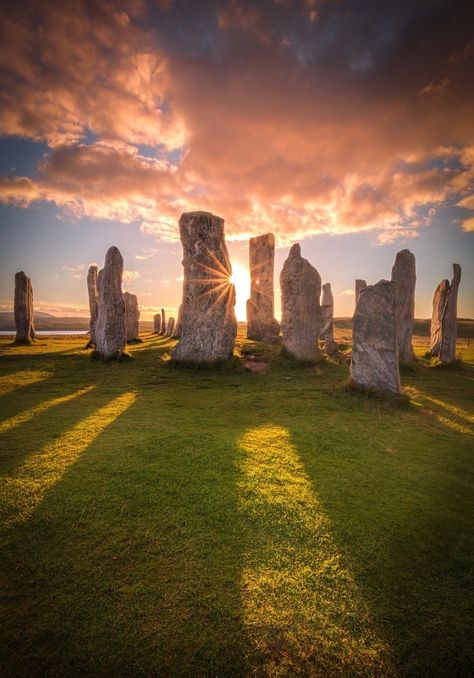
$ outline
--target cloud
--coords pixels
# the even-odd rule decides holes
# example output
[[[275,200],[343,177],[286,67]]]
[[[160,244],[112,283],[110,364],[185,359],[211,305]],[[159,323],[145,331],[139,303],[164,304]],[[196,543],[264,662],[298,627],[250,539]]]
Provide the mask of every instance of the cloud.
[[[137,271],[134,271],[125,269],[123,273],[123,281],[126,282],[133,282],[141,278],[141,274]]]
[[[78,264],[80,265],[70,266],[65,265],[61,266],[62,270],[70,272],[73,278],[75,278],[79,279],[83,277],[83,273],[86,267],[85,264]]]
[[[158,250],[155,248],[150,248],[142,250],[142,254],[136,255],[134,257],[138,260],[146,260],[153,257],[156,253]]]
[[[349,296],[353,296],[355,295],[355,291],[352,289],[346,289],[340,293],[340,295]]]
[[[59,5],[39,4],[35,11],[25,13],[21,2],[11,5],[2,22],[8,67],[0,80],[1,133],[45,140],[52,146],[31,176],[6,177],[0,180],[0,201],[25,206],[37,201],[51,201],[76,220],[84,216],[139,224],[143,232],[165,241],[178,241],[177,221],[181,212],[202,208],[225,217],[228,239],[243,239],[267,229],[276,233],[279,245],[320,233],[339,234],[372,230],[379,245],[416,236],[420,229],[428,227],[438,208],[452,203],[471,211],[474,179],[474,99],[469,95],[474,55],[469,28],[473,11],[469,3],[399,4],[395,13],[383,3],[371,8],[351,0],[340,2],[204,2],[189,5],[185,13],[180,3],[122,2],[115,3],[65,1]],[[472,230],[472,214],[466,213],[462,228]],[[137,260],[153,257],[149,250],[135,256]]]

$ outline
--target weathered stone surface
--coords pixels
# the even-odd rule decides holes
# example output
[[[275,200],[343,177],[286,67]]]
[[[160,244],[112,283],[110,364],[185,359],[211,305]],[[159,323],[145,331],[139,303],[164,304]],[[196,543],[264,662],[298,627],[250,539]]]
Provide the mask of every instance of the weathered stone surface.
[[[96,342],[95,335],[98,311],[98,290],[97,286],[98,280],[98,267],[95,265],[91,265],[88,270],[87,281],[88,295],[90,314],[90,339],[89,344],[95,346]]]
[[[161,311],[161,331],[160,333],[164,335],[166,334],[166,317],[164,308],[162,308]]]
[[[109,247],[106,255],[104,268],[98,273],[98,314],[96,326],[96,344],[97,352],[105,359],[119,357],[126,347],[125,314],[125,304],[122,294],[121,286],[123,271],[123,259],[117,247]]]
[[[246,308],[247,312],[247,338],[259,341],[264,341],[268,338],[279,334],[280,328],[278,321],[274,317],[274,256],[275,252],[274,235],[270,233],[265,235],[249,238],[249,261],[251,284],[251,295],[247,302]]]
[[[177,320],[175,324],[173,334],[172,336],[175,338],[180,338],[182,333],[182,320],[183,308],[183,304],[180,304],[178,312]]]
[[[457,302],[458,290],[461,278],[461,267],[457,264],[453,264],[453,278],[450,284],[448,280],[443,280],[438,286],[435,292],[433,300],[433,310],[431,324],[431,329],[430,350],[432,354],[439,357],[442,362],[447,363],[454,361],[456,357],[457,313]]]
[[[449,280],[445,279],[440,282],[435,291],[433,301],[430,337],[430,351],[433,355],[438,356],[441,348],[443,324],[443,316],[446,303],[447,295],[450,285]]]
[[[334,339],[333,323],[334,307],[333,295],[330,283],[325,283],[322,288],[323,292],[322,297],[321,312],[320,333],[319,337],[324,343],[324,349],[327,354],[331,355],[337,352],[338,346]]]
[[[138,300],[136,295],[128,292],[124,292],[123,297],[125,304],[125,322],[126,338],[127,342],[135,341],[139,341],[139,323],[140,313],[138,304]]]
[[[367,286],[367,284],[365,280],[361,279],[356,279],[355,282],[355,303],[356,305],[359,298],[360,292],[360,291]]]
[[[405,249],[397,253],[394,265],[392,269],[392,274],[391,278],[395,285],[395,306],[399,360],[410,361],[413,359],[412,337],[414,320],[416,273],[416,262],[415,257],[409,250]]]
[[[282,319],[281,326],[283,347],[288,354],[300,360],[313,360],[317,358],[319,351],[318,344],[321,310],[320,306],[321,284],[321,279],[318,272],[306,259],[302,258],[300,244],[296,244],[291,247],[288,257],[284,263],[280,276],[280,280],[282,308]]]
[[[224,235],[224,219],[206,212],[190,212],[182,215],[179,221],[180,236],[183,247],[183,263],[184,271],[183,294],[182,327],[181,338],[171,352],[173,360],[185,362],[210,363],[227,359],[232,355],[237,329],[237,323],[234,312],[235,298],[235,289],[229,278],[232,272]]]
[[[166,333],[167,336],[172,337],[173,335],[174,327],[175,323],[175,319],[172,317],[171,316],[168,320],[167,326]]]
[[[361,291],[353,320],[352,357],[350,370],[352,383],[365,388],[381,390],[396,394],[400,392],[400,381],[395,309],[395,283],[381,279],[376,285],[369,285]]]
[[[16,342],[29,342],[35,339],[33,302],[33,292],[30,278],[22,271],[15,273],[14,311],[16,330]]]
[[[161,331],[161,314],[155,314],[153,317],[154,329],[154,333],[158,333],[158,335]]]

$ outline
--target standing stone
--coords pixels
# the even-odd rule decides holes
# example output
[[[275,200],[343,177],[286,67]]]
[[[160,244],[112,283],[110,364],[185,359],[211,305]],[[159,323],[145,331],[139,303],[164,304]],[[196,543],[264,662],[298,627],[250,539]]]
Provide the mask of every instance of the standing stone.
[[[161,334],[164,335],[166,334],[166,320],[165,311],[163,307],[161,310]]]
[[[338,351],[338,345],[334,339],[333,321],[334,309],[334,305],[333,296],[330,283],[325,283],[323,287],[321,314],[320,333],[319,337],[324,343],[324,350],[328,355],[332,355]]]
[[[234,312],[235,298],[235,287],[230,281],[232,271],[225,240],[223,219],[207,212],[189,212],[182,215],[179,221],[180,236],[183,247],[183,264],[184,270],[183,293],[182,326],[181,338],[171,352],[172,360],[199,363],[211,363],[227,359],[232,355],[237,329],[237,323]]]
[[[34,323],[33,298],[33,292],[30,278],[22,271],[15,273],[14,311],[14,315],[16,328],[16,342],[21,343],[29,343],[34,340],[35,336]]]
[[[171,335],[175,338],[180,338],[182,333],[182,322],[183,304],[180,304],[178,312],[177,320],[174,328],[173,335]]]
[[[95,265],[91,265],[88,270],[87,281],[88,294],[90,314],[90,337],[89,346],[96,346],[96,327],[98,311],[98,291],[97,287],[98,275],[98,267]]]
[[[356,306],[360,295],[360,291],[367,286],[367,284],[365,280],[361,279],[356,279],[355,282],[355,302]]]
[[[436,289],[433,301],[433,309],[431,325],[430,351],[444,363],[454,362],[456,355],[457,315],[457,302],[458,290],[461,278],[461,267],[457,264],[453,264],[453,278],[450,284],[448,280],[443,280]]]
[[[153,317],[154,329],[154,333],[160,334],[161,330],[161,314],[155,314]]]
[[[448,280],[445,279],[440,282],[435,291],[433,299],[430,339],[430,352],[435,356],[439,356],[442,342],[443,316],[444,310],[446,303],[447,295],[450,285]]]
[[[170,337],[172,337],[175,323],[175,321],[173,317],[170,317],[167,324],[166,335]]]
[[[294,244],[291,248],[280,275],[280,283],[282,298],[282,320],[281,325],[283,346],[287,353],[300,360],[314,360],[319,356],[318,341],[321,311],[320,305],[321,285],[321,279],[317,270],[305,259],[301,257],[300,244]]]
[[[126,338],[127,342],[135,342],[139,341],[139,323],[140,313],[138,304],[138,300],[136,295],[128,292],[124,292],[123,297],[125,304],[125,322]]]
[[[416,262],[415,257],[409,250],[405,249],[397,253],[392,272],[391,280],[395,283],[395,306],[399,359],[405,361],[411,361],[413,357],[412,338],[414,319],[415,295],[416,273]]]
[[[396,394],[400,392],[400,381],[395,306],[395,283],[381,279],[376,285],[369,285],[361,291],[353,319],[352,355],[350,371],[352,383],[365,388],[386,391]]]
[[[272,337],[279,334],[280,328],[278,321],[274,317],[274,256],[275,252],[274,235],[270,233],[265,235],[249,238],[249,255],[251,286],[251,295],[247,302],[247,337],[252,340],[265,341]]]
[[[123,259],[117,247],[111,246],[106,255],[104,268],[98,273],[98,314],[96,326],[96,345],[97,351],[103,358],[118,358],[126,347],[125,314],[125,304],[122,294],[121,286],[123,271]]]

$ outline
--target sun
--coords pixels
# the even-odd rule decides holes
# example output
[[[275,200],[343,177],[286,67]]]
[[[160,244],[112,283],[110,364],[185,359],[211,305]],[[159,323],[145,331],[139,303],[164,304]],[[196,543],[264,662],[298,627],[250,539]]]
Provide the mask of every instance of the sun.
[[[235,311],[237,320],[244,321],[246,320],[246,302],[250,295],[250,277],[248,269],[239,264],[232,264],[233,273],[230,277],[230,282],[234,284],[236,291],[236,302]]]

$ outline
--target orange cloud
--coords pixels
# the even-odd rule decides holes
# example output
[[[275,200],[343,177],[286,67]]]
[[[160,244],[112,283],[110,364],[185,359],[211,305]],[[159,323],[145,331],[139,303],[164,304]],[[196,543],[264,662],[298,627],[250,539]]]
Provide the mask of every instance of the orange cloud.
[[[453,198],[460,207],[471,211],[474,180],[474,100],[468,94],[473,56],[467,18],[458,17],[455,36],[447,35],[445,14],[410,15],[404,7],[398,33],[387,37],[372,16],[365,17],[362,7],[354,24],[354,4],[306,1],[200,3],[193,11],[207,12],[208,21],[196,32],[193,16],[179,11],[176,3],[166,2],[154,25],[150,2],[93,3],[67,1],[60,5],[44,3],[25,15],[19,2],[2,21],[5,71],[0,80],[1,133],[47,140],[53,150],[40,162],[35,177],[11,177],[0,179],[0,200],[25,206],[39,200],[52,201],[71,215],[139,223],[143,231],[163,240],[176,240],[178,214],[188,209],[206,209],[224,216],[229,238],[244,239],[263,230],[274,230],[281,244],[315,234],[374,230],[380,243],[416,236],[419,229],[429,225],[434,210]],[[156,149],[156,155],[142,151],[142,143]],[[472,219],[466,214],[464,230],[471,230]],[[181,148],[180,157],[166,153]],[[308,11],[318,14],[308,22]],[[403,18],[411,28],[403,31]]]

